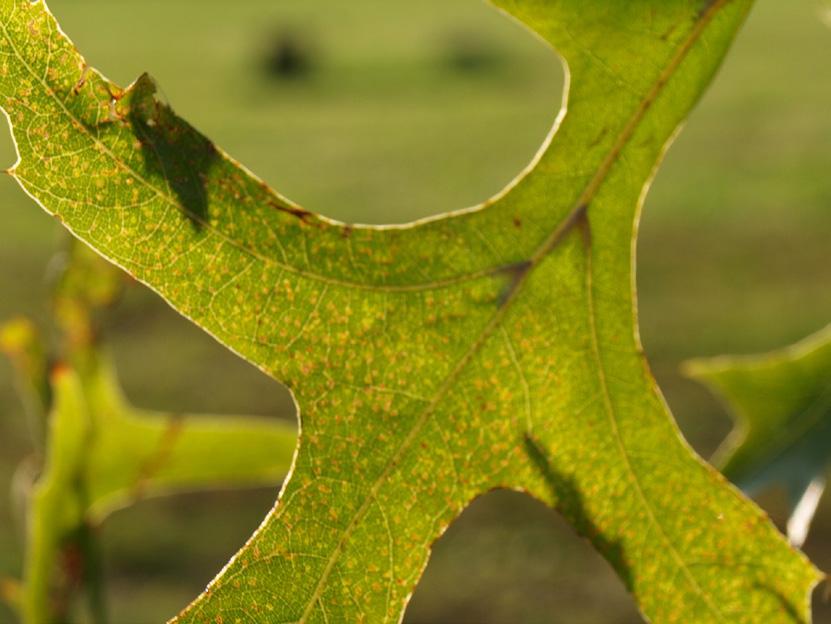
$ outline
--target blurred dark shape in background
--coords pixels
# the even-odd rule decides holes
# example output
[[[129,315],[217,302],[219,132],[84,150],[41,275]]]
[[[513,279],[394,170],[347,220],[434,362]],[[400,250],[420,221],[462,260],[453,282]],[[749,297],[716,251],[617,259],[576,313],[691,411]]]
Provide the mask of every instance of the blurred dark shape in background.
[[[270,78],[276,80],[297,80],[306,78],[319,67],[319,50],[312,36],[307,32],[299,28],[291,26],[282,26],[273,30],[271,34],[267,37],[261,51],[260,64],[264,73]]]
[[[499,44],[480,30],[468,29],[458,29],[446,33],[439,42],[439,49],[442,56],[440,60],[442,67],[464,74],[480,74],[495,70],[504,66],[507,56]]]

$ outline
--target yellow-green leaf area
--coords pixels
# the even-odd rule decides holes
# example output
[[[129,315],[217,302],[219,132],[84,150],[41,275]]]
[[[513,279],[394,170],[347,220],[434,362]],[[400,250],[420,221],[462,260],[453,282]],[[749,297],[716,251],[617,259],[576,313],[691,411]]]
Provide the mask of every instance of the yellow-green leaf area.
[[[807,595],[818,574],[776,531],[765,516],[694,455],[682,440],[649,373],[637,338],[632,270],[634,230],[645,189],[666,145],[708,84],[751,5],[750,0],[659,0],[603,1],[500,0],[495,5],[523,23],[560,53],[569,69],[568,107],[533,163],[505,192],[476,208],[402,227],[349,226],[309,213],[271,190],[160,102],[147,75],[123,91],[90,68],[61,32],[41,1],[0,0],[0,102],[11,120],[21,159],[11,172],[29,194],[89,245],[162,294],[176,309],[294,391],[302,430],[292,475],[262,527],[178,622],[398,622],[428,558],[431,545],[472,499],[494,488],[520,489],[557,508],[614,566],[647,618],[656,622],[807,622]]]

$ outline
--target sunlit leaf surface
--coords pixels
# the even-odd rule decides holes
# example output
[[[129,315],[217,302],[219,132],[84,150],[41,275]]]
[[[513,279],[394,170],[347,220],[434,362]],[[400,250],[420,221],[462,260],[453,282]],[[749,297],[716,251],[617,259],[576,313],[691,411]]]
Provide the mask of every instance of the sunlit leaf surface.
[[[778,534],[764,515],[696,457],[680,437],[643,358],[636,331],[632,268],[634,230],[644,192],[664,148],[712,77],[751,4],[750,0],[606,2],[501,0],[497,4],[555,47],[569,67],[568,112],[531,167],[504,193],[476,209],[394,229],[339,224],[305,211],[272,191],[159,101],[146,74],[125,91],[89,68],[40,2],[1,0],[0,5],[0,102],[10,117],[21,159],[11,172],[27,192],[79,237],[164,296],[176,309],[294,391],[303,425],[293,474],[265,523],[202,596],[178,617],[179,622],[398,622],[436,540],[472,499],[496,487],[520,489],[557,508],[612,564],[646,616],[656,622],[807,622],[807,592],[817,579],[816,571]]]

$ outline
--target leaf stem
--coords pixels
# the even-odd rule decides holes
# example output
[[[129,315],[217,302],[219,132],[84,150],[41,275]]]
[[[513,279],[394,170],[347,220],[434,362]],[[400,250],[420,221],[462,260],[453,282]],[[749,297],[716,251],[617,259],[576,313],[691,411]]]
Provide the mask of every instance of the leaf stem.
[[[88,608],[92,624],[104,624],[108,623],[103,563],[96,528],[88,521],[84,521],[78,532],[77,542],[82,558],[82,574],[81,578],[82,588],[86,596]]]

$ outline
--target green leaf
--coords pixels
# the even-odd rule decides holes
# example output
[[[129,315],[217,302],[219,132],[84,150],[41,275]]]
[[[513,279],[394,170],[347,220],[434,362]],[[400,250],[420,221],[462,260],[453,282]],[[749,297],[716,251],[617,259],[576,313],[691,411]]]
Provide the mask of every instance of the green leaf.
[[[751,496],[775,483],[786,487],[793,514],[787,530],[792,541],[801,544],[804,540],[824,485],[831,457],[831,330],[830,326],[790,347],[757,356],[728,357],[694,360],[686,363],[685,370],[688,375],[704,383],[723,399],[738,424],[719,452],[724,474]]]
[[[35,325],[22,317],[0,327],[0,347],[14,363],[24,399],[39,420],[48,424],[50,434],[38,442],[45,447],[45,468],[29,498],[25,571],[26,579],[19,596],[25,623],[33,624],[67,620],[76,584],[86,589],[97,622],[105,621],[92,527],[101,523],[109,513],[142,498],[207,488],[271,485],[280,482],[289,470],[296,440],[295,428],[284,423],[239,416],[196,416],[148,412],[131,407],[120,390],[113,367],[103,358],[97,345],[101,310],[113,304],[122,291],[122,273],[80,243],[72,243],[63,257],[63,266],[53,292],[53,313],[64,338],[62,356],[67,361],[49,375],[46,354]],[[62,578],[58,564],[78,550],[79,578]]]
[[[62,545],[90,525],[98,524],[112,511],[141,498],[194,489],[267,485],[279,482],[286,474],[290,465],[296,438],[293,426],[251,417],[219,417],[151,413],[130,407],[119,390],[113,370],[105,361],[80,372],[62,366],[52,376],[54,403],[49,421],[50,431],[45,471],[36,485],[29,514],[30,527],[27,546],[23,607],[26,623],[50,622],[50,589],[53,585],[53,570]]]
[[[162,414],[138,410],[129,406],[120,392],[112,368],[105,365],[86,384],[86,399],[92,428],[96,431],[95,444],[87,447],[85,462],[88,517],[99,522],[110,512],[137,498],[195,489],[267,485],[278,483],[285,477],[290,466],[296,439],[295,426],[257,417]]]
[[[179,311],[294,391],[303,427],[292,476],[262,527],[178,622],[398,622],[436,540],[472,499],[496,487],[520,489],[557,508],[613,564],[647,617],[656,622],[807,622],[807,593],[819,577],[810,564],[783,540],[764,514],[694,455],[680,437],[649,372],[636,334],[632,268],[634,231],[645,190],[666,145],[708,84],[752,3],[748,0],[631,0],[624,2],[501,0],[497,4],[560,51],[569,69],[568,110],[533,163],[508,189],[480,207],[402,227],[349,226],[309,213],[270,190],[159,101],[147,75],[124,91],[87,66],[40,1],[0,0],[0,103],[10,119],[21,158],[11,172],[29,194],[80,238],[160,293]]]

